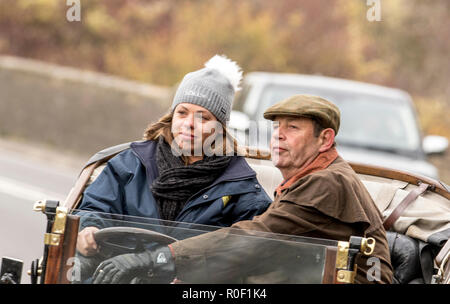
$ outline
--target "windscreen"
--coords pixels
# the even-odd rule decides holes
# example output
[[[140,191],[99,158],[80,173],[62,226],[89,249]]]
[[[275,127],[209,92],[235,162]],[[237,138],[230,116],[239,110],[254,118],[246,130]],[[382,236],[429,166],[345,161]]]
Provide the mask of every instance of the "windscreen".
[[[197,250],[203,250],[208,267],[195,268],[189,273],[183,276],[189,280],[180,283],[238,283],[238,284],[263,283],[322,283],[327,255],[327,246],[336,246],[337,242],[332,240],[318,239],[254,231],[248,231],[212,226],[178,222],[75,210],[74,213],[80,216],[80,231],[95,224],[100,230],[95,233],[98,247],[98,253],[91,255],[83,255],[78,250],[74,259],[74,267],[69,275],[71,283],[87,284],[92,283],[92,278],[98,266],[104,261],[121,255],[153,250],[159,246],[164,246],[182,240],[189,241],[196,240]],[[178,279],[167,281],[167,279],[154,278],[141,274],[146,272],[138,271],[129,277],[127,283],[179,283]],[[209,247],[219,248],[214,253],[210,253]]]

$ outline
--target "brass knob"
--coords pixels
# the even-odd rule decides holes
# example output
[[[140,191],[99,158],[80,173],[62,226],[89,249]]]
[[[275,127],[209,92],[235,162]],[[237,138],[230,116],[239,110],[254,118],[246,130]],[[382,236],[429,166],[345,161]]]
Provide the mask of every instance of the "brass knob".
[[[40,212],[44,212],[45,210],[45,205],[46,205],[45,201],[37,201],[33,206],[33,211]]]
[[[367,238],[363,238],[361,244],[361,251],[362,251],[364,255],[371,255],[373,252],[375,247],[375,243],[376,243],[375,239],[371,237]]]
[[[37,275],[40,276],[42,273],[42,269],[38,269],[37,271]],[[30,277],[31,275],[31,270],[28,270],[27,273]]]

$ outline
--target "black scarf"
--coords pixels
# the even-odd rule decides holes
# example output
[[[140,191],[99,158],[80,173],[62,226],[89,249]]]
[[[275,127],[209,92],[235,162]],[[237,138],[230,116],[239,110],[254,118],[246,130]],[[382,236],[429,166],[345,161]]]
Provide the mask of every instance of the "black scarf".
[[[204,158],[192,164],[185,165],[181,157],[176,156],[172,153],[170,145],[161,136],[157,144],[156,159],[157,165],[159,172],[159,177],[153,181],[151,189],[159,208],[162,219],[174,221],[190,197],[199,191],[207,187],[222,174],[231,160],[231,156],[204,156]]]

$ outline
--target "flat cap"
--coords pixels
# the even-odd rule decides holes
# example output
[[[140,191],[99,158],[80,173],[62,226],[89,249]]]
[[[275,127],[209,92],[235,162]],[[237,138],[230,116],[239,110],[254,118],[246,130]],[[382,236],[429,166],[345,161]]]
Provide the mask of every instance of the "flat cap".
[[[323,98],[317,96],[301,94],[303,95],[295,95],[279,102],[268,108],[264,113],[264,118],[270,120],[274,120],[276,116],[288,116],[301,117],[314,118],[318,120],[322,127],[327,128],[332,128],[335,132],[337,134],[340,124],[340,112],[338,107],[331,102]]]

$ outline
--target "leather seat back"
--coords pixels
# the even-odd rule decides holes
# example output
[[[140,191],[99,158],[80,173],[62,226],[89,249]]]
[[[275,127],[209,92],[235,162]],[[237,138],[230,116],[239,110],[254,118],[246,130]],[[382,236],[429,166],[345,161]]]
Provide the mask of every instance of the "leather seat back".
[[[423,282],[423,277],[420,262],[419,245],[418,241],[405,235],[389,231],[386,233],[389,246],[391,258],[391,263],[394,270],[394,276],[393,283],[404,284],[411,283],[414,279],[414,283],[418,281]]]

